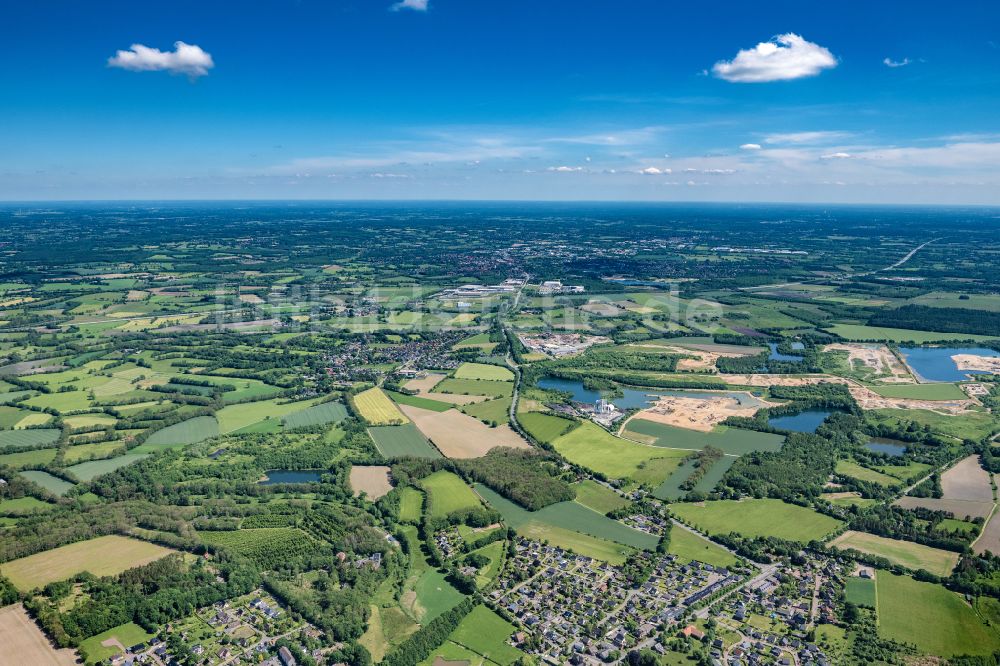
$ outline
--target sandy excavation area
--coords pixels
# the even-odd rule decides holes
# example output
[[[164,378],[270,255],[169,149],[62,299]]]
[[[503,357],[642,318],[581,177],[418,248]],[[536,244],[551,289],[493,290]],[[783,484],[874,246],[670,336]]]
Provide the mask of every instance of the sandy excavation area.
[[[506,424],[491,428],[477,419],[453,409],[443,412],[436,412],[406,405],[400,405],[400,409],[417,427],[447,458],[475,458],[483,456],[491,449],[497,447],[522,448],[523,450],[531,446]]]
[[[355,496],[359,496],[363,492],[367,494],[368,499],[374,500],[382,497],[392,490],[389,466],[373,465],[374,466],[351,466],[349,478],[351,487]]]
[[[716,370],[716,362],[721,357],[735,358],[759,353],[760,348],[752,348],[750,352],[741,353],[712,351],[671,346],[655,345],[645,345],[638,343],[629,346],[655,349],[658,351],[687,356],[677,360],[677,371],[687,371]]]
[[[889,408],[926,410],[948,415],[960,415],[978,404],[973,399],[942,401],[884,397],[861,384],[845,378],[829,375],[792,376],[769,374],[719,374],[719,378],[732,385],[753,386],[801,386],[825,383],[845,384],[852,396],[861,408],[867,410]]]
[[[28,615],[21,604],[14,604],[0,609],[0,663],[15,663],[36,666],[63,666],[76,664],[77,656],[73,649],[55,649],[36,624]]]
[[[961,371],[980,371],[1000,374],[1000,357],[991,357],[969,354],[957,354],[950,357],[956,364],[957,369]]]
[[[751,417],[762,407],[771,404],[743,405],[735,397],[719,396],[689,397],[661,396],[654,405],[637,413],[635,417],[677,427],[708,432],[730,416],[740,416]]]
[[[884,344],[837,343],[828,345],[824,348],[824,352],[847,352],[848,360],[852,367],[862,365],[874,373],[879,380],[889,383],[916,383],[914,378],[904,363]]]

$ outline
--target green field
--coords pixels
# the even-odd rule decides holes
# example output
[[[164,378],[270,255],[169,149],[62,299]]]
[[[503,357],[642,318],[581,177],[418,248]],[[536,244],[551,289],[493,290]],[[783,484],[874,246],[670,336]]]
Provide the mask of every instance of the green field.
[[[77,464],[66,468],[66,471],[70,473],[76,478],[84,482],[88,482],[99,476],[110,473],[122,467],[146,458],[150,454],[136,453],[129,453],[108,459],[92,461]]]
[[[474,403],[460,407],[462,412],[480,420],[489,425],[498,425],[508,423],[510,406],[512,401],[512,397],[504,397],[478,403]]]
[[[180,422],[153,433],[143,444],[153,449],[162,448],[168,448],[201,442],[219,434],[219,424],[213,416],[202,416]]]
[[[218,422],[219,433],[224,434],[236,431],[256,423],[273,420],[279,425],[282,418],[296,412],[302,411],[311,406],[316,401],[304,401],[290,402],[280,398],[230,405],[216,412],[215,416]]]
[[[967,334],[961,333],[940,333],[936,332],[847,324],[836,324],[827,328],[828,331],[845,339],[855,341],[866,341],[913,342],[920,344],[961,340],[973,340],[980,341],[994,339],[989,336]]]
[[[860,577],[851,577],[846,580],[845,587],[845,597],[847,602],[860,606],[873,609],[876,608],[876,585],[874,580]]]
[[[455,378],[447,378],[438,383],[434,388],[434,392],[462,395],[479,395],[497,398],[512,395],[514,382]]]
[[[454,377],[458,379],[484,380],[493,381],[513,381],[514,377],[514,373],[509,369],[505,367],[478,363],[465,362],[460,365],[454,373]]]
[[[171,549],[135,539],[115,535],[111,535],[74,543],[1,564],[0,574],[8,578],[20,590],[25,591],[41,587],[52,582],[64,580],[84,571],[100,576],[114,575],[131,568],[154,561],[175,552]]]
[[[20,498],[8,499],[0,499],[0,515],[24,515],[43,512],[53,509],[54,505],[31,496],[25,496]]]
[[[56,457],[57,449],[37,449],[35,450],[18,452],[0,455],[0,465],[5,465],[16,469],[27,466],[31,466],[44,465],[50,463]]]
[[[742,501],[730,500],[711,501],[700,504],[671,504],[668,510],[683,521],[708,534],[726,534],[733,532],[747,537],[772,536],[791,541],[806,543],[815,539],[821,539],[837,529],[842,523],[838,520],[804,507],[785,503],[776,499],[747,499]]]
[[[412,423],[399,426],[380,426],[370,427],[368,431],[379,451],[385,458],[392,458],[408,456],[426,458],[438,458],[442,457],[440,453]]]
[[[444,470],[440,470],[421,480],[421,485],[428,494],[431,518],[444,517],[458,510],[480,506],[480,500],[468,485],[459,476]]]
[[[0,431],[0,448],[9,447],[21,448],[44,445],[53,443],[59,438],[61,431],[57,429],[48,428],[46,429],[10,430]]]
[[[445,574],[431,565],[424,556],[416,526],[407,526],[402,529],[409,546],[410,567],[408,576],[403,585],[404,592],[398,601],[402,609],[416,622],[425,624],[462,601],[463,595],[445,580]]]
[[[353,405],[359,416],[365,420],[368,424],[376,426],[383,425],[399,425],[409,423],[407,418],[380,388],[375,387],[354,395],[351,399]]]
[[[564,434],[572,428],[576,427],[577,422],[569,419],[537,412],[527,412],[516,416],[521,426],[537,441],[543,443],[549,443]]]
[[[100,644],[109,639],[116,639],[126,648],[149,641],[153,636],[137,624],[131,622],[111,629],[96,635],[81,642],[79,649],[89,663],[101,663],[121,652],[117,647],[107,647]]]
[[[561,502],[547,506],[538,511],[531,512],[508,500],[489,488],[481,484],[476,484],[476,492],[503,516],[505,523],[518,530],[529,523],[545,525],[586,535],[633,548],[651,550],[655,548],[658,542],[658,537],[636,530],[620,522],[613,520],[594,510],[574,501]]]
[[[864,416],[873,423],[904,424],[915,422],[920,425],[929,427],[933,431],[960,439],[980,440],[994,432],[997,422],[994,416],[984,411],[966,411],[960,416],[947,415],[925,409],[898,409],[887,408],[867,411]]]
[[[681,527],[674,525],[671,531],[668,553],[673,554],[683,563],[698,561],[718,567],[729,567],[739,562],[739,559],[718,545]]]
[[[590,479],[587,479],[573,485],[576,491],[576,501],[602,514],[606,514],[611,511],[622,508],[628,505],[629,501],[622,497],[613,490]]]
[[[710,432],[705,432],[676,427],[639,418],[629,420],[623,435],[628,438],[632,433],[646,436],[633,438],[663,447],[700,450],[710,444],[730,455],[742,455],[755,451],[778,451],[784,442],[784,436],[774,434],[721,426]]]
[[[862,532],[848,531],[828,544],[831,548],[852,549],[865,553],[885,558],[891,562],[913,570],[923,569],[939,576],[948,576],[959,560],[959,554],[912,542],[888,538]]]
[[[423,493],[413,487],[407,486],[400,489],[399,493],[400,497],[399,519],[401,522],[416,523],[420,521],[423,505]]]
[[[407,405],[438,412],[448,411],[446,410],[453,408],[452,404],[418,396],[390,391],[385,392],[398,404]]]
[[[73,484],[47,472],[31,470],[18,473],[23,477],[29,480],[56,495],[62,496],[75,486]]]
[[[448,640],[468,649],[500,666],[509,666],[524,654],[521,651],[505,642],[516,631],[514,626],[483,605],[477,605],[459,624],[449,636]]]
[[[336,401],[329,401],[286,415],[282,421],[283,428],[290,429],[320,425],[331,423],[338,423],[348,417],[347,409],[343,403]]]
[[[899,480],[893,477],[868,468],[863,467],[855,462],[850,460],[839,460],[836,465],[835,469],[835,473],[857,479],[863,481],[874,483],[886,487],[891,487],[899,484]]]
[[[584,422],[577,428],[553,441],[552,445],[567,460],[612,478],[626,479],[634,477],[641,464],[647,461],[659,458],[669,458],[680,459],[687,455],[688,451],[643,445],[615,437],[596,424],[589,422]]]
[[[1000,648],[1000,638],[995,627],[987,627],[972,608],[957,594],[935,584],[922,582],[880,570],[877,574],[878,633],[898,641],[915,644],[919,650],[930,654],[948,657],[962,654],[989,655]]]
[[[967,398],[966,394],[955,384],[941,383],[933,383],[931,384],[875,385],[868,387],[883,397],[936,401],[963,400]]]

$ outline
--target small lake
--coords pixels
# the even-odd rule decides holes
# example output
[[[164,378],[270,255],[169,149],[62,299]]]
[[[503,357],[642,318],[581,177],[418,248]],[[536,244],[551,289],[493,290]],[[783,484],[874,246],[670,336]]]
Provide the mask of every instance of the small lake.
[[[260,481],[260,485],[271,485],[289,483],[312,483],[319,482],[323,472],[320,470],[268,470],[266,473],[267,479]]]
[[[828,410],[812,409],[795,414],[773,417],[769,418],[768,423],[773,427],[794,432],[813,433],[834,411]]]
[[[896,440],[875,437],[864,445],[870,451],[896,457],[902,456],[905,452],[906,448],[905,444]]]
[[[760,407],[764,404],[754,396],[738,392],[711,391],[635,389],[622,388],[622,396],[610,398],[611,402],[620,409],[635,409],[644,408],[655,403],[658,396],[699,398],[712,397],[730,397],[736,399],[741,406],[751,406]],[[571,380],[553,377],[544,377],[537,382],[540,388],[569,392],[575,402],[594,403],[603,396],[602,392],[586,389],[581,380]]]
[[[951,356],[959,354],[967,354],[991,357],[1000,357],[1000,352],[991,349],[978,347],[969,348],[945,347],[900,347],[900,351],[908,364],[915,373],[925,380],[930,381],[950,382],[966,380],[968,375],[983,374],[990,374],[982,371],[966,370],[959,370]]]
[[[778,343],[768,343],[770,350],[769,360],[789,361],[794,362],[802,361],[805,357],[798,355],[794,355],[784,354],[777,351]],[[804,349],[804,345],[801,343],[792,343],[792,347],[798,349]]]

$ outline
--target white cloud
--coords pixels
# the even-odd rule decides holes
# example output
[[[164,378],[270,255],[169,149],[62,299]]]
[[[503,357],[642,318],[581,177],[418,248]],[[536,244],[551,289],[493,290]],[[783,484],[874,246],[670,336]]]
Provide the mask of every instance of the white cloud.
[[[428,4],[429,0],[401,0],[390,6],[390,11],[398,11],[406,9],[415,11],[426,12],[428,9]]]
[[[771,41],[759,43],[756,47],[739,51],[733,60],[716,62],[712,69],[713,74],[717,77],[730,82],[753,83],[789,80],[818,75],[822,70],[834,68],[838,63],[836,57],[826,48],[808,41],[793,32],[774,37]]]
[[[804,131],[806,132],[779,133],[770,135],[765,138],[765,142],[769,144],[818,144],[838,139],[842,139],[850,136],[850,133],[839,131]]]
[[[579,172],[583,170],[583,168],[578,166],[575,167],[571,166],[559,166],[555,167],[548,167],[547,171],[554,172],[564,173],[569,172]]]
[[[119,68],[131,71],[167,71],[173,74],[184,74],[193,79],[208,74],[208,70],[214,67],[212,56],[197,45],[190,45],[178,40],[174,45],[174,51],[163,51],[140,44],[133,44],[129,50],[118,50],[115,56],[108,59],[107,63],[109,67]]]
[[[883,64],[891,68],[903,67],[911,64],[911,60],[909,58],[905,58],[900,61],[895,61],[887,57],[883,59]]]
[[[672,170],[669,168],[662,169],[655,167],[651,166],[640,170],[639,173],[646,175],[664,175],[672,173]]]
[[[852,155],[848,153],[844,152],[834,152],[836,153],[825,154],[820,156],[820,159],[827,160],[844,159],[848,159],[852,157]]]
[[[751,143],[747,143],[739,146],[741,150],[750,151],[761,150],[761,144]]]

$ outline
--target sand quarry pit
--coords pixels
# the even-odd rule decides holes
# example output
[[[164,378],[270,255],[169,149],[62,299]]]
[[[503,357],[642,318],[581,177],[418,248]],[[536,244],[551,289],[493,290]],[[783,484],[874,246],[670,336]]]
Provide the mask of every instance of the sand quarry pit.
[[[691,397],[661,396],[654,405],[637,413],[635,417],[672,426],[707,432],[730,416],[739,416],[752,417],[759,409],[772,404],[759,401],[757,405],[744,405],[735,397],[712,395],[703,397]]]
[[[352,466],[349,477],[351,487],[355,496],[359,496],[363,491],[371,501],[382,497],[392,490],[389,466],[373,465],[374,466]]]
[[[1000,357],[991,357],[969,354],[957,354],[950,357],[956,364],[957,369],[961,371],[979,371],[1000,374]]]
[[[530,445],[507,425],[502,425],[492,428],[474,418],[456,410],[436,412],[406,405],[400,405],[401,410],[434,445],[448,458],[479,458],[495,447],[530,449]]]
[[[832,352],[837,351],[846,352],[851,366],[863,365],[876,374],[880,380],[889,383],[915,383],[914,378],[904,363],[884,344],[836,343],[825,346],[824,352]]]
[[[856,381],[831,375],[817,375],[795,376],[768,374],[719,374],[719,378],[732,385],[751,386],[802,386],[829,383],[845,385],[855,400],[862,409],[869,410],[889,408],[893,409],[917,409],[931,411],[946,415],[958,415],[966,412],[977,403],[972,399],[943,401],[885,397]]]
[[[56,649],[26,612],[21,604],[15,604],[0,609],[0,645],[3,651],[0,655],[0,663],[16,663],[37,666],[63,666],[75,664],[78,658],[73,649]]]

